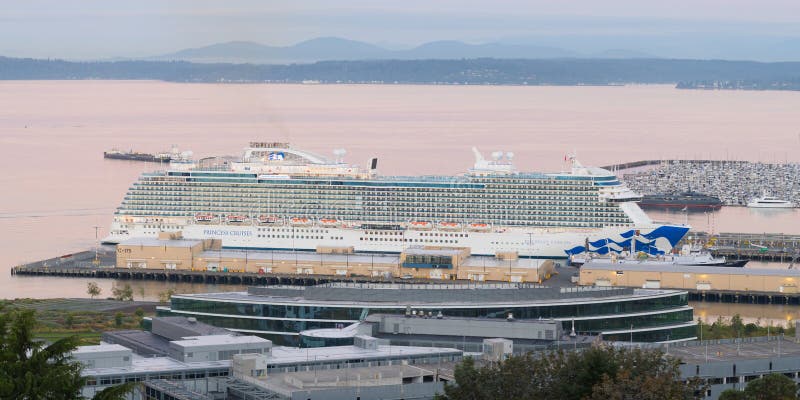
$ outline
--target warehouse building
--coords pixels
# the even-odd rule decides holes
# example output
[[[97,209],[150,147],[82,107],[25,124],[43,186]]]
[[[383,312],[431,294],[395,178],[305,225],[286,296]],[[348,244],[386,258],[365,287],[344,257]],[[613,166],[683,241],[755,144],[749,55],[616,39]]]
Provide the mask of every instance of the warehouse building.
[[[582,266],[580,270],[579,284],[587,286],[621,286],[626,287],[683,289],[697,291],[761,292],[793,294],[798,293],[798,285],[800,281],[800,270],[786,269],[768,269],[723,267],[682,266],[663,262],[618,263],[602,260],[591,260]]]
[[[243,250],[222,248],[219,240],[195,240],[183,239],[179,233],[162,233],[159,238],[133,238],[117,245],[116,267],[125,269],[184,270],[218,272],[240,272],[264,274],[295,275],[362,276],[388,278],[523,282],[542,282],[555,273],[553,260],[521,259],[513,252],[500,253],[495,256],[471,256],[468,248],[432,246],[411,246],[399,254],[365,253],[354,253],[352,247],[318,247],[316,251],[258,250]]]

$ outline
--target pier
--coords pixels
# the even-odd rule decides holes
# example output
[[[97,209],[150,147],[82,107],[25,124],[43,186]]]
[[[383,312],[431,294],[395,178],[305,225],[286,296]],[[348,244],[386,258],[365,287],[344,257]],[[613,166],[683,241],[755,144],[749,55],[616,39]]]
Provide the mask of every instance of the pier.
[[[689,234],[692,238],[691,243],[685,238],[684,243],[700,245],[706,248],[715,256],[723,256],[727,258],[786,263],[794,264],[800,261],[800,235],[774,234],[765,233],[761,234],[743,233],[723,233],[711,235],[705,232],[696,232]]]
[[[176,269],[116,268],[116,250],[114,246],[105,246],[96,251],[90,250],[16,266],[11,269],[11,275],[28,276],[50,276],[70,278],[108,279],[129,280],[144,280],[170,282],[245,285],[296,285],[309,286],[332,282],[375,283],[423,283],[431,281],[424,279],[408,279],[380,276],[359,276],[355,275],[345,276],[314,274],[290,274],[225,271],[215,271]]]

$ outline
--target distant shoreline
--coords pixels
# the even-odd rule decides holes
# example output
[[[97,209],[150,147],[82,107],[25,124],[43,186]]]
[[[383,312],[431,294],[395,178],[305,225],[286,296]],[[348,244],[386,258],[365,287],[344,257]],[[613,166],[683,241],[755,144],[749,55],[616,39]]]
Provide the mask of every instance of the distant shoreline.
[[[763,63],[746,61],[643,59],[493,59],[423,60],[324,61],[308,64],[267,65],[257,64],[205,64],[180,61],[138,61],[80,62],[0,57],[0,80],[150,80],[181,83],[270,84],[355,84],[473,86],[619,86],[642,84],[674,85],[678,89],[727,90],[755,90],[800,91],[800,62]]]

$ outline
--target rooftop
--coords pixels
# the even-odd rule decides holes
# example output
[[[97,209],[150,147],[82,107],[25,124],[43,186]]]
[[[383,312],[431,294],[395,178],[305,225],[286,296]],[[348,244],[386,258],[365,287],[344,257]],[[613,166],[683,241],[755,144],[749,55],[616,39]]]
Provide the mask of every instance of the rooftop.
[[[123,351],[128,352],[131,350],[123,346],[116,344],[112,344],[102,343],[98,345],[81,346],[72,352],[73,355],[87,354],[108,352],[115,351]]]
[[[699,341],[683,343],[679,345],[671,344],[669,348],[669,354],[680,359],[685,363],[701,364],[710,362],[747,360],[758,359],[766,359],[776,357],[800,357],[800,343],[777,336],[770,337],[746,338],[740,341],[734,339],[711,341]]]
[[[245,292],[209,293],[176,295],[172,298],[256,304],[290,304],[329,305],[401,308],[409,307],[421,309],[440,308],[537,305],[556,304],[566,304],[625,301],[635,298],[647,298],[671,296],[684,292],[676,290],[597,287],[547,287],[529,284],[339,284],[310,286],[251,287]]]
[[[166,317],[153,317],[152,321],[154,333],[159,334],[163,334],[172,327],[176,327],[183,328],[184,332],[188,331],[193,333],[190,335],[185,335],[182,337],[191,336],[228,335],[238,335],[235,332],[198,321],[196,319],[177,316],[170,316]],[[174,340],[181,339],[179,337],[166,338]]]
[[[199,346],[215,346],[239,344],[256,344],[271,345],[271,341],[257,336],[236,336],[229,334],[223,335],[213,335],[201,336],[187,337],[182,340],[176,340],[169,343],[184,347]]]
[[[84,376],[104,376],[128,374],[142,374],[172,372],[181,372],[212,369],[222,369],[226,370],[230,368],[230,360],[218,361],[192,362],[183,362],[167,357],[144,357],[133,354],[131,360],[132,362],[130,366],[123,367],[103,368],[85,368],[80,372]]]

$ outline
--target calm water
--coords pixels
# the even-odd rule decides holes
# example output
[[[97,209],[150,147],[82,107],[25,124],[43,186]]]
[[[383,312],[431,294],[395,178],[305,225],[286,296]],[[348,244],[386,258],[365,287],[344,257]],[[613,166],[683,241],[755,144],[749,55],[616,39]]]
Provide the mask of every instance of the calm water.
[[[473,162],[470,146],[476,145],[487,154],[495,150],[513,151],[518,169],[551,171],[564,168],[564,154],[575,152],[584,164],[600,165],[651,158],[709,158],[800,162],[800,92],[679,91],[667,86],[590,87],[493,87],[324,85],[232,85],[89,81],[67,82],[5,82],[0,82],[0,172],[0,298],[85,296],[85,279],[13,278],[7,271],[15,264],[83,250],[95,243],[95,225],[106,235],[113,211],[138,175],[158,165],[102,159],[102,151],[114,147],[152,152],[168,149],[172,143],[194,151],[196,156],[237,155],[249,140],[282,140],[329,156],[334,148],[347,148],[347,161],[364,164],[372,156],[380,157],[379,167],[384,174],[453,174],[465,172]],[[700,230],[800,233],[800,210],[766,213],[730,207],[712,215],[690,215],[689,223]],[[155,298],[166,283],[133,283],[137,297]],[[178,291],[229,290],[237,287],[180,285]],[[654,219],[684,222],[684,214],[653,213]],[[756,317],[775,310],[762,308],[748,312]],[[100,280],[105,294],[109,293],[112,281]]]

